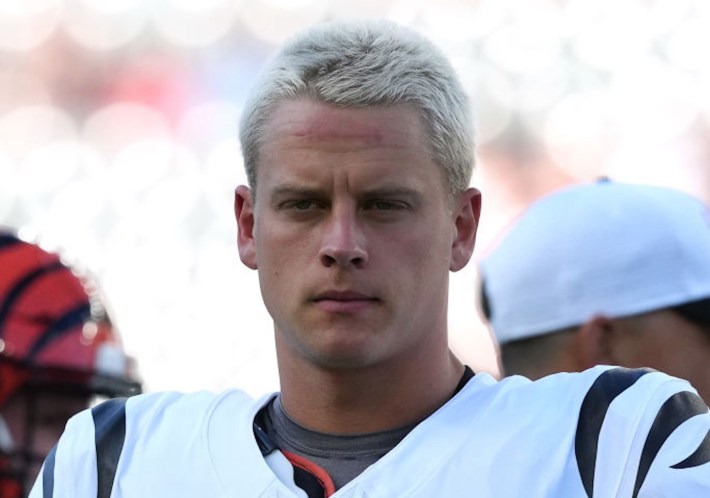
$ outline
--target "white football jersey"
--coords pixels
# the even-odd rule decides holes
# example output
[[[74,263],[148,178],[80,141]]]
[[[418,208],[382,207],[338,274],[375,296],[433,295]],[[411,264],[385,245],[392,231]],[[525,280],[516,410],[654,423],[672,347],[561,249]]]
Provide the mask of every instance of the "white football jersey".
[[[486,374],[476,374],[454,398],[412,430],[396,447],[335,493],[333,498],[452,497],[499,498],[652,497],[695,498],[710,495],[710,415],[707,407],[686,382],[657,372],[604,367],[596,367],[585,372],[553,375],[535,382],[516,376],[497,381]],[[278,477],[265,460],[254,437],[253,418],[271,397],[254,400],[239,390],[220,393],[153,393],[107,402],[72,418],[54,451],[48,457],[29,498],[134,498],[301,497],[305,495]]]

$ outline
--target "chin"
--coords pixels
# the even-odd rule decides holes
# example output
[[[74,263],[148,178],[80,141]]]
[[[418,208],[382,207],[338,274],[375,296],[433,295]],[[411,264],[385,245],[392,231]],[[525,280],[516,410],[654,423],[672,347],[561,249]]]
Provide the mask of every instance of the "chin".
[[[374,352],[372,347],[368,347],[364,344],[354,344],[350,343],[346,344],[340,342],[337,344],[330,344],[326,347],[321,347],[316,350],[312,351],[311,359],[313,363],[325,368],[332,369],[348,369],[365,368],[373,365],[381,361],[381,349]]]

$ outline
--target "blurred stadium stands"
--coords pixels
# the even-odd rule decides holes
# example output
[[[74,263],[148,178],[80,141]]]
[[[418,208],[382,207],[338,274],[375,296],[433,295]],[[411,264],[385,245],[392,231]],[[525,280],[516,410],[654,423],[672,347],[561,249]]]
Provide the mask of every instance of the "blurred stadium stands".
[[[567,182],[607,175],[618,179],[675,186],[710,200],[710,56],[710,2],[699,0],[479,0],[366,0],[0,0],[0,224],[35,232],[66,247],[98,275],[111,302],[128,349],[138,358],[147,389],[217,389],[236,384],[254,393],[277,387],[269,319],[262,307],[255,274],[240,267],[232,211],[232,188],[244,181],[236,133],[240,106],[261,65],[289,34],[322,19],[384,17],[420,29],[449,53],[473,98],[478,125],[479,165],[473,181],[485,194],[479,247],[483,248],[506,221],[532,199]],[[493,345],[475,313],[474,264],[452,277],[452,339],[460,354],[475,368],[497,373]]]

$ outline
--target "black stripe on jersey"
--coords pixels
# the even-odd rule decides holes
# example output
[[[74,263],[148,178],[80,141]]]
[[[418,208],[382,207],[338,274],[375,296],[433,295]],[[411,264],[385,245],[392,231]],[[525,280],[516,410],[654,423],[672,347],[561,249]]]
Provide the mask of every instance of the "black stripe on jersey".
[[[636,498],[652,463],[665,442],[675,429],[690,418],[708,411],[708,407],[696,394],[689,392],[678,392],[665,401],[657,415],[649,432],[642,452],[634,490],[632,497]],[[707,453],[704,460],[699,458],[697,465],[709,462]],[[699,445],[703,447],[704,441]]]
[[[710,429],[705,437],[693,454],[684,460],[672,466],[673,469],[684,469],[699,466],[710,462]]]
[[[618,396],[630,387],[641,377],[653,370],[647,369],[637,369],[613,368],[602,373],[591,386],[581,405],[575,440],[575,452],[581,479],[588,497],[593,498],[593,491],[596,459],[601,428],[611,403]]]
[[[261,426],[255,421],[253,424],[253,429],[254,435],[262,456],[266,457],[278,448],[273,441],[267,434]]]
[[[52,498],[54,489],[54,479],[55,457],[57,446],[55,445],[45,458],[42,474],[43,498]]]
[[[98,481],[97,498],[109,498],[111,493],[119,460],[125,439],[126,421],[126,414],[125,410],[126,398],[115,398],[103,402],[92,409],[92,414],[95,427],[95,440],[96,448]]]

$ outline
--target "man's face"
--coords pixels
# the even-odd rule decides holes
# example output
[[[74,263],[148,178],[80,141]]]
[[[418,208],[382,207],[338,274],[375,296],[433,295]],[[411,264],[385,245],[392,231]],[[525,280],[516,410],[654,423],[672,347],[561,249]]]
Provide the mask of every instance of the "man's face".
[[[418,361],[434,348],[446,347],[448,271],[462,268],[470,258],[478,215],[478,193],[468,195],[469,203],[449,197],[440,168],[433,161],[425,128],[417,113],[410,106],[374,107],[347,109],[307,100],[285,101],[273,113],[260,150],[256,194],[239,187],[236,202],[241,260],[249,267],[258,268],[263,299],[275,323],[277,346],[280,362],[289,359],[327,367],[357,367],[395,361]],[[466,241],[461,243],[461,210],[472,228]]]

